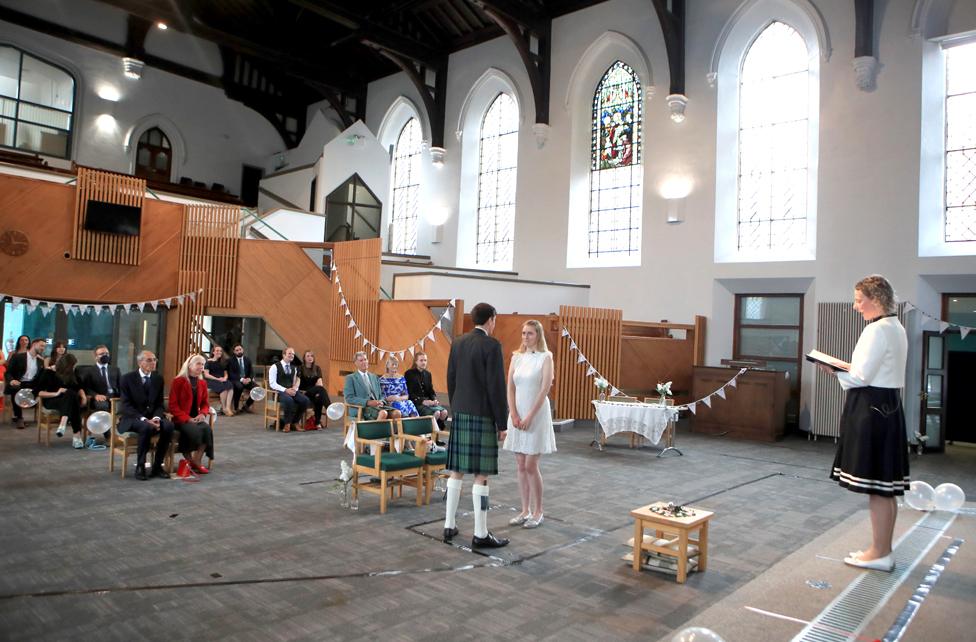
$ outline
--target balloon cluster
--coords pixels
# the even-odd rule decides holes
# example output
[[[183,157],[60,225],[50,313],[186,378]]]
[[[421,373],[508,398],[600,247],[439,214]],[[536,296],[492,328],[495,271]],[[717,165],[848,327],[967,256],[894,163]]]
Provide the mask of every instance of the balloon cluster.
[[[909,491],[905,493],[905,502],[912,508],[922,511],[940,510],[955,511],[962,507],[965,501],[965,493],[958,485],[947,483],[941,484],[935,488],[923,481],[912,481]]]

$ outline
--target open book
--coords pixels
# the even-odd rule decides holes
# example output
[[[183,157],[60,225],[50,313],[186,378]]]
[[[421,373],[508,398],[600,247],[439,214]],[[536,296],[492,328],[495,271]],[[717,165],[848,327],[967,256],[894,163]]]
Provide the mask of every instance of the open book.
[[[805,356],[806,360],[814,363],[823,364],[829,367],[835,371],[849,371],[850,367],[850,364],[820,351],[813,349]]]

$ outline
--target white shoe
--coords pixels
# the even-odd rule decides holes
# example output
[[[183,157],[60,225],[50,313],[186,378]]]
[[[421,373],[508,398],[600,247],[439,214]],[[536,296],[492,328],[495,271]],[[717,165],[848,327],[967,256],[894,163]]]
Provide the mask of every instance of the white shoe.
[[[75,435],[72,441],[73,448],[78,449],[84,449],[84,444],[80,436]]]
[[[844,559],[845,564],[856,567],[872,570],[878,570],[886,572],[893,572],[895,565],[890,555],[870,560],[863,560],[858,556],[852,555]]]
[[[513,526],[517,526],[522,525],[530,518],[530,514],[525,514],[514,517],[509,520],[509,524]]]
[[[68,417],[62,417],[58,427],[56,431],[56,436],[60,438],[64,435],[68,421]]]
[[[529,517],[522,525],[523,529],[533,529],[541,526],[544,520],[544,515],[540,514],[538,518]]]

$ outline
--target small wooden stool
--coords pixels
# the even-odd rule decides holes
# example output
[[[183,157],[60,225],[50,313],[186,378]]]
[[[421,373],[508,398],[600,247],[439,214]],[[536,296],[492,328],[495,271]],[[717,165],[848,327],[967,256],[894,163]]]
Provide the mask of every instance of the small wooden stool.
[[[686,517],[668,517],[651,511],[651,507],[665,507],[667,502],[657,502],[631,511],[631,516],[635,518],[633,548],[633,570],[640,571],[643,550],[654,552],[677,559],[677,583],[684,583],[687,577],[688,565],[688,544],[698,545],[698,571],[705,571],[707,562],[708,523],[714,512],[690,507],[684,508],[695,511],[695,515]],[[656,538],[673,537],[667,546],[656,545],[653,537],[649,543],[644,541],[644,528],[654,529]],[[689,534],[698,530],[698,539],[692,539]],[[677,550],[669,544],[677,543]]]

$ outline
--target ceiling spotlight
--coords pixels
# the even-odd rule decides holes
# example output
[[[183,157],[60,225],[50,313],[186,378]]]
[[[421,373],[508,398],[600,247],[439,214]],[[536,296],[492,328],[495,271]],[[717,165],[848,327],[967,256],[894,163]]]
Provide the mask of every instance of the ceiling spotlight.
[[[123,69],[124,74],[127,78],[140,80],[145,63],[139,59],[126,57],[122,59]]]
[[[160,21],[156,23],[156,27],[160,30],[168,30],[168,25],[164,22]]]

